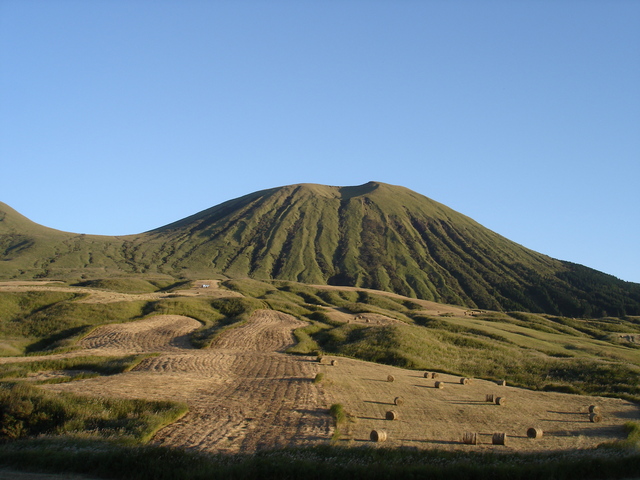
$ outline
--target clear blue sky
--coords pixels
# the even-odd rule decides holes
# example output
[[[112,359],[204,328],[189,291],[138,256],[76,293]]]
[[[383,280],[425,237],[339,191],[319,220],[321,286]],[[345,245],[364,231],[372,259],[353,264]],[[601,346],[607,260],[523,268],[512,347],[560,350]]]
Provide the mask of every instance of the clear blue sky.
[[[640,282],[640,2],[633,0],[524,1],[334,0],[319,1],[91,0],[0,0],[0,199],[34,221],[59,230],[104,235],[132,234],[156,228],[227,200],[261,189],[303,182],[336,185],[357,185],[372,180],[405,186],[469,216],[498,233],[536,251],[601,270],[628,281]]]

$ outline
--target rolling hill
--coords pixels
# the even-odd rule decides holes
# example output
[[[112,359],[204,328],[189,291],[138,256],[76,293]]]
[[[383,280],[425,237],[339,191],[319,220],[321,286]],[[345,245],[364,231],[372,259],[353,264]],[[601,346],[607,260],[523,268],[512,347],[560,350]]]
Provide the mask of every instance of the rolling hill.
[[[583,320],[518,312],[480,312],[358,287],[313,286],[287,281],[228,280],[223,282],[202,279],[168,286],[130,277],[71,285],[48,281],[17,281],[0,283],[0,440],[0,464],[25,469],[72,471],[127,479],[143,470],[152,472],[144,478],[247,478],[257,470],[247,466],[230,475],[225,467],[242,464],[247,455],[260,459],[261,469],[281,472],[275,477],[341,478],[340,473],[313,475],[315,467],[350,461],[363,465],[361,479],[398,459],[381,477],[414,475],[422,467],[426,477],[447,478],[522,478],[539,468],[538,478],[630,478],[637,472],[639,423],[640,317]],[[205,475],[201,463],[189,470],[198,457],[210,465]],[[125,454],[134,459],[132,466],[120,467]],[[309,474],[291,461],[300,458]],[[457,467],[443,472],[442,464]]]
[[[233,278],[250,277],[263,280],[286,280],[312,284],[351,286],[394,292],[405,296],[482,309],[539,312],[579,317],[640,315],[640,284],[626,282],[587,267],[554,259],[521,246],[487,229],[471,219],[411,190],[378,182],[370,182],[361,186],[343,187],[302,184],[263,190],[229,201],[168,225],[141,234],[117,237],[81,235],[53,230],[33,223],[4,204],[0,204],[0,279],[58,278],[72,280],[130,275],[163,276],[169,278]]]

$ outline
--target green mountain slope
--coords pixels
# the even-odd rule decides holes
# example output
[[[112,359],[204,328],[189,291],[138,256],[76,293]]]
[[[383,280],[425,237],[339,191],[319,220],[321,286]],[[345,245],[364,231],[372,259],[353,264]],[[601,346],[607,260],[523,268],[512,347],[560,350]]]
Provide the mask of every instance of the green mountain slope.
[[[31,278],[97,276],[114,274],[118,272],[131,272],[134,268],[126,261],[125,242],[117,237],[89,235],[81,235],[51,229],[32,222],[5,204],[0,202],[0,279],[18,278],[27,279]]]
[[[376,182],[354,187],[334,187],[308,184],[294,185],[261,191],[229,201],[169,225],[143,234],[121,237],[82,236],[58,232],[29,224],[8,212],[0,223],[1,276],[93,276],[132,273],[206,278],[215,275],[289,280],[312,284],[348,285],[396,292],[408,296],[492,310],[519,310],[578,316],[640,314],[640,285],[627,282],[582,266],[556,260],[525,248],[483,227],[471,219],[408,189]],[[21,235],[22,247],[3,239],[8,235]]]

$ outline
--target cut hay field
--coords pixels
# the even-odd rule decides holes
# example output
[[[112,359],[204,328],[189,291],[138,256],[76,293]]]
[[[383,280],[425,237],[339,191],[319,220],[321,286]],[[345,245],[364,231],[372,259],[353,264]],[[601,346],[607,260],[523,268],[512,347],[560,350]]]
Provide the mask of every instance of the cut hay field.
[[[354,446],[370,443],[371,430],[383,430],[387,432],[387,444],[400,447],[502,451],[522,451],[569,450],[595,447],[603,442],[624,438],[623,426],[626,422],[640,420],[638,405],[625,400],[600,397],[589,397],[549,392],[533,392],[525,389],[500,385],[496,382],[473,379],[466,385],[459,383],[463,377],[439,373],[436,378],[424,378],[424,373],[345,358],[339,358],[335,367],[329,361],[335,357],[325,357],[322,364],[327,391],[333,403],[340,403],[351,417],[341,426],[338,444]],[[597,405],[602,413],[602,422],[593,424],[589,418],[589,405]],[[507,445],[492,445],[493,433],[507,433]],[[461,440],[466,432],[477,434],[477,445],[462,444]],[[538,438],[528,438],[527,431],[532,428],[541,429],[543,435]],[[389,411],[397,412],[397,420],[387,420],[386,416]],[[493,396],[494,402],[486,401],[487,395]],[[397,397],[402,399],[400,406],[395,404]],[[393,382],[387,381],[389,374],[394,378]],[[500,406],[494,400],[498,398],[502,398]],[[436,388],[436,382],[441,384],[443,388]]]
[[[605,319],[584,321],[539,315],[478,311],[359,289],[239,280],[226,282],[200,281],[169,291],[134,293],[57,283],[1,283],[0,295],[8,295],[1,326],[6,333],[14,323],[56,322],[58,313],[86,314],[90,308],[115,306],[129,316],[116,322],[109,316],[88,318],[82,333],[31,328],[14,337],[12,345],[53,345],[26,355],[0,357],[1,389],[23,382],[51,395],[74,395],[92,398],[178,402],[187,406],[189,411],[156,430],[148,444],[208,454],[244,454],[278,449],[330,445],[340,447],[385,447],[458,452],[519,453],[578,451],[625,440],[630,422],[640,423],[640,409],[637,400],[638,377],[627,377],[640,369],[640,351],[632,340],[640,333],[637,319]],[[105,359],[119,362],[126,358],[128,367],[106,371],[92,365]],[[72,339],[62,347],[50,342],[47,335],[60,339],[67,332]],[[386,431],[386,442],[371,442],[372,430]],[[337,404],[346,416],[336,423],[329,410]],[[604,371],[615,384],[594,386]],[[493,444],[494,434],[506,434],[504,444]],[[589,406],[599,408],[599,417],[591,422]],[[464,435],[475,434],[476,444],[462,443]],[[596,364],[602,371],[577,371]],[[529,429],[538,429],[537,439],[528,436]],[[92,436],[96,433],[79,431],[70,435]],[[203,337],[207,348],[194,347]]]
[[[102,326],[81,343],[87,353],[98,355],[123,355],[129,352],[162,352],[157,356],[143,361],[131,371],[117,375],[48,386],[50,390],[95,395],[108,395],[118,397],[163,400],[176,399],[189,404],[189,413],[177,422],[160,431],[152,441],[161,445],[216,452],[234,452],[303,445],[323,441],[330,437],[330,421],[322,387],[312,382],[318,368],[311,358],[286,355],[282,351],[293,343],[292,330],[301,323],[291,316],[268,310],[257,310],[243,326],[229,330],[217,338],[211,348],[199,351],[184,343],[185,334],[197,328],[197,323],[186,317],[161,316],[131,324]]]
[[[118,357],[135,354],[156,354],[123,373],[43,386],[46,390],[87,395],[181,401],[190,406],[188,415],[157,433],[152,443],[212,452],[235,452],[326,443],[332,438],[340,444],[355,445],[370,443],[369,435],[372,429],[385,429],[388,434],[386,445],[452,449],[470,448],[529,451],[587,448],[624,437],[623,424],[640,420],[639,406],[627,400],[532,390],[498,385],[496,381],[473,379],[469,385],[460,384],[460,375],[438,372],[438,379],[424,378],[423,372],[337,356],[325,356],[320,364],[313,355],[286,355],[285,350],[294,345],[293,330],[308,325],[290,314],[268,309],[257,309],[244,321],[216,336],[208,349],[194,349],[189,336],[202,326],[196,319],[180,315],[155,315],[135,321],[103,325],[86,334],[72,352],[42,356],[0,358],[0,364],[89,356]],[[507,323],[497,323],[470,317],[464,309],[415,300],[422,314],[445,314],[441,321],[508,335],[511,342],[524,337],[521,347],[560,345],[562,349],[580,340],[586,347],[597,341],[587,338],[572,339],[557,333],[542,332]],[[195,282],[192,288],[170,293],[130,294],[59,285],[3,283],[1,291],[46,291],[82,293],[86,295],[75,302],[92,303],[158,300],[166,296],[239,297],[241,293],[222,289],[217,282]],[[338,325],[376,329],[403,323],[394,312],[396,318],[373,312],[352,313],[342,308],[326,307],[322,310]],[[328,410],[331,404],[340,403],[350,417],[336,436]],[[609,346],[618,356],[632,359],[638,352],[620,345]],[[477,432],[480,444],[474,447],[460,443],[465,432]],[[594,423],[589,420],[588,406],[596,404],[602,411],[602,422]],[[508,433],[507,446],[491,445],[492,433]],[[542,438],[532,440],[525,435],[529,428],[543,429]],[[508,399],[505,405],[485,401],[487,394]],[[46,379],[51,372],[30,373],[30,382]],[[399,420],[385,420],[386,412],[395,410]],[[319,372],[325,376],[321,382],[312,381]],[[405,400],[401,406],[393,405],[397,396]],[[441,389],[435,388],[436,379],[445,386]],[[396,377],[394,382],[387,382],[388,374]]]

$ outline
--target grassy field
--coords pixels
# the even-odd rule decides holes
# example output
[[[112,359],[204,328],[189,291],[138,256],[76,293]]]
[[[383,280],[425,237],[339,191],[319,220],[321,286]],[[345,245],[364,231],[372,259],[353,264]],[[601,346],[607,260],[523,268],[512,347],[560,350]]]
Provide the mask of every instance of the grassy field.
[[[425,369],[494,380],[508,379],[510,384],[532,389],[622,397],[640,402],[640,344],[624,341],[623,336],[640,334],[640,317],[579,319],[519,312],[489,312],[457,315],[426,312],[413,300],[385,296],[363,291],[328,291],[303,285],[279,283],[279,288],[296,297],[288,297],[313,313],[298,315],[310,324],[294,332],[299,342],[289,353],[312,354],[321,351],[414,369]],[[353,314],[377,314],[399,321],[386,325],[338,322],[331,319],[331,312],[337,309]],[[236,282],[239,291],[249,292]],[[256,281],[250,281],[255,290]]]
[[[330,290],[292,282],[267,282],[246,279],[226,281],[222,286],[240,293],[245,297],[218,298],[173,296],[150,301],[134,299],[109,303],[83,303],[86,293],[44,291],[0,292],[0,332],[4,346],[11,345],[9,352],[52,353],[72,348],[75,341],[97,326],[108,323],[133,321],[159,314],[185,315],[199,320],[203,326],[192,335],[193,345],[205,348],[220,331],[240,322],[258,308],[269,308],[288,313],[309,323],[295,332],[298,342],[289,353],[314,354],[321,351],[414,369],[426,369],[486,379],[508,379],[511,384],[533,389],[615,396],[640,401],[640,344],[624,340],[640,333],[640,317],[581,319],[522,312],[458,311],[439,314],[420,305],[418,300],[355,289]],[[354,323],[336,319],[337,313],[390,319],[386,324]],[[107,283],[99,283],[101,289],[106,288]],[[165,288],[175,284],[165,281]]]
[[[176,281],[170,278],[142,278],[131,277],[127,278],[115,278],[99,279],[83,281],[73,284],[74,286],[87,287],[101,289],[123,293],[146,293],[162,291],[171,291],[186,286],[191,282],[185,281]]]
[[[193,335],[193,344],[202,347],[207,346],[219,330],[242,319],[256,309],[268,307],[266,302],[249,298],[221,298],[215,299],[191,297],[169,297],[156,300],[136,300],[134,295],[132,300],[107,303],[87,303],[75,301],[85,298],[86,294],[39,291],[18,292],[0,292],[0,355],[59,353],[73,347],[76,341],[86,335],[95,327],[103,324],[129,322],[160,314],[189,316],[201,322],[203,327]],[[118,293],[122,288],[122,283],[118,282]],[[102,289],[108,282],[100,284]]]
[[[510,384],[533,389],[616,396],[640,401],[640,350],[604,341],[596,341],[590,337],[577,336],[554,343],[553,334],[531,334],[543,339],[510,340],[509,324],[492,322],[489,331],[480,328],[468,329],[440,319],[438,324],[427,327],[408,325],[369,327],[353,324],[330,328],[325,325],[315,325],[316,332],[309,336],[316,341],[316,346],[306,341],[309,350],[321,349],[328,352],[376,362],[416,369],[425,369],[457,374],[463,376],[496,380],[508,379]],[[456,333],[449,330],[449,324],[458,327]],[[559,355],[558,350],[566,350],[571,353]]]
[[[191,336],[192,345],[205,349],[222,330],[239,325],[256,309],[269,308],[293,315],[307,324],[294,332],[298,342],[288,353],[310,355],[325,352],[414,369],[423,369],[492,380],[505,379],[511,384],[535,390],[621,397],[640,403],[640,317],[604,317],[595,320],[522,312],[496,312],[436,304],[362,289],[328,289],[288,281],[227,280],[222,286],[244,297],[216,298],[181,294],[176,282],[98,282],[69,288],[67,292],[26,290],[0,293],[0,338],[22,354],[58,353],[73,348],[75,342],[98,325],[135,321],[160,314],[192,316],[203,326]],[[112,442],[145,443],[158,428],[184,415],[187,406],[169,402],[98,399],[56,394],[37,388],[37,381],[45,381],[47,372],[63,372],[53,381],[70,381],[129,370],[144,358],[138,355],[119,358],[87,357],[11,362],[0,365],[0,437],[13,441],[0,446],[0,465],[49,469],[103,476],[107,472],[115,478],[388,478],[430,475],[429,478],[630,478],[640,465],[640,426],[628,423],[628,441],[580,453],[505,455],[329,447],[263,452],[252,456],[206,456],[148,446],[123,450]],[[164,298],[95,304],[83,302],[90,293],[77,293],[74,288],[108,290],[140,294],[164,291],[172,295]],[[109,471],[106,463],[119,458],[118,466]],[[26,383],[27,376],[41,375],[44,379]],[[47,438],[18,440],[44,434]]]

